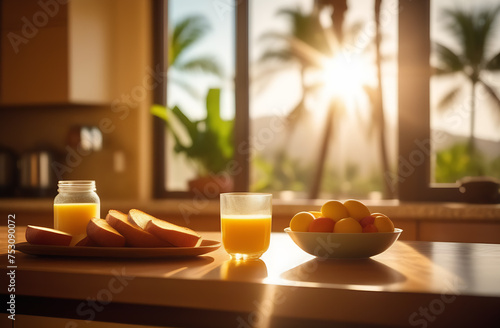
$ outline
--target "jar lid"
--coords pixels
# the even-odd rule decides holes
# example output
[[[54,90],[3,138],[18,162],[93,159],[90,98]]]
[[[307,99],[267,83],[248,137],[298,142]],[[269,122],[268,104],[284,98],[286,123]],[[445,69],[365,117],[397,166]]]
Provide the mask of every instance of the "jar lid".
[[[58,182],[58,192],[82,192],[95,191],[96,187],[95,180],[61,180],[59,181]]]

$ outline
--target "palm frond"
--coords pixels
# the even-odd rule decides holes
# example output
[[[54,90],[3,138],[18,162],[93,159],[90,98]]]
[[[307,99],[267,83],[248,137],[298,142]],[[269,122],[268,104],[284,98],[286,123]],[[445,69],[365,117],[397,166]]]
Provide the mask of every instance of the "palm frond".
[[[194,58],[189,60],[185,62],[175,62],[174,67],[180,70],[185,71],[202,72],[211,73],[217,76],[222,76],[223,74],[222,69],[219,65],[213,58],[209,57],[200,57]]]
[[[438,75],[447,74],[458,72],[464,70],[464,64],[461,57],[454,52],[449,48],[439,43],[434,43],[434,51],[437,56],[438,64],[434,70],[434,74]]]
[[[257,61],[257,63],[262,63],[271,61],[286,62],[291,61],[294,57],[292,53],[291,53],[289,49],[279,49],[275,50],[270,50],[265,52],[261,55]]]
[[[437,109],[440,110],[445,111],[443,110],[448,110],[453,103],[454,101],[457,97],[461,90],[461,89],[458,85],[447,92],[445,96],[440,100],[437,106]]]
[[[304,12],[299,8],[285,8],[278,11],[277,15],[286,16],[290,22],[290,36],[303,42],[316,49],[326,55],[331,55],[331,49],[324,30],[317,16],[313,14]]]
[[[448,20],[447,28],[453,33],[459,44],[462,51],[465,63],[474,68],[479,67],[484,61],[484,57],[486,52],[488,41],[491,36],[493,27],[499,11],[500,7],[494,8],[483,8],[476,11],[467,11],[463,9],[450,9],[444,10],[444,17]]]
[[[500,52],[495,55],[486,63],[485,68],[490,71],[499,71],[500,69]]]
[[[198,41],[204,36],[209,29],[209,25],[205,17],[201,16],[189,16],[182,20],[177,24],[175,25],[171,36],[170,37],[171,58],[169,58],[169,63],[171,64],[175,63],[182,54],[189,46]]]
[[[323,59],[325,58],[322,54],[318,49],[313,47],[309,44],[297,38],[290,38],[289,42],[291,51],[301,62],[309,65],[318,67],[322,67],[323,63]]]
[[[487,92],[492,98],[496,104],[498,109],[500,110],[500,98],[498,94],[495,91],[492,86],[491,86],[481,79],[478,80],[478,81],[482,87],[484,87]]]
[[[448,9],[444,11],[444,18],[448,20],[448,29],[452,32],[459,43],[460,47],[463,52],[463,56],[469,61],[469,63],[474,61],[473,59],[475,51],[482,51],[477,48],[477,41],[475,40],[474,21],[473,13],[460,9]]]
[[[290,36],[289,34],[272,31],[271,31],[263,33],[259,37],[259,41],[264,41],[269,40],[274,41],[278,40],[282,40],[286,41]]]
[[[485,60],[485,56],[488,49],[488,42],[493,36],[495,22],[498,16],[500,10],[500,6],[496,6],[498,7],[492,9],[486,8],[478,12],[475,22],[475,37],[477,41],[476,46],[482,51],[476,51],[475,63],[482,64]]]

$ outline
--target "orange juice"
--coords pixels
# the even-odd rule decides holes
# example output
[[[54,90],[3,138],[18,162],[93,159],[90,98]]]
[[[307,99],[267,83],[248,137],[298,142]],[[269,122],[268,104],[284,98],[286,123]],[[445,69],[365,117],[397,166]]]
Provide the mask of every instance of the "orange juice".
[[[69,203],[70,204],[54,204],[54,228],[66,232],[75,236],[81,234],[85,234],[87,225],[91,218],[100,217],[100,208],[99,204],[91,203],[77,203],[73,204]]]
[[[268,249],[270,241],[271,223],[271,216],[264,215],[260,216],[256,215],[233,215],[229,217],[222,217],[221,220],[222,240],[224,247],[229,254],[242,254],[249,258],[259,257],[261,255]]]

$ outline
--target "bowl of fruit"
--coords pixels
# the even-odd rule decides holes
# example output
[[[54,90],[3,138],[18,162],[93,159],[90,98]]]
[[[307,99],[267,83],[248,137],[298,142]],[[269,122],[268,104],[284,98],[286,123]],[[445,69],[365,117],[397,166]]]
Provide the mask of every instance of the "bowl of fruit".
[[[308,253],[321,258],[367,258],[381,253],[388,249],[400,236],[402,229],[395,228],[389,217],[381,213],[372,213],[362,202],[350,199],[343,202],[332,200],[327,202],[321,207],[321,211],[300,212],[294,215],[290,222],[290,226],[284,230],[300,248]]]

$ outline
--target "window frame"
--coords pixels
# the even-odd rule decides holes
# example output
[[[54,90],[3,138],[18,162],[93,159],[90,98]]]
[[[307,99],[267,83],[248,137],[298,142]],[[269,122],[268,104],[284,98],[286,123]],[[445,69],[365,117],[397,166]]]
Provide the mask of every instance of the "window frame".
[[[430,58],[431,51],[430,28],[430,0],[411,1],[407,0],[399,0],[398,53],[398,164],[397,177],[392,177],[392,181],[397,181],[399,201],[425,201],[458,202],[462,199],[458,184],[439,184],[431,183],[431,142],[432,138],[430,124],[430,79],[431,75]]]
[[[409,0],[399,0],[398,53],[398,149],[397,176],[387,172],[385,179],[391,179],[400,201],[428,201],[457,202],[461,200],[458,184],[431,184],[431,164],[430,93],[430,80],[431,74],[429,61],[431,48],[430,31],[430,0],[413,1]],[[250,178],[249,105],[249,0],[234,0],[236,34],[235,40],[235,159],[238,168],[234,177],[234,191],[248,191]],[[153,194],[155,198],[185,198],[190,197],[189,191],[166,191],[164,184],[166,177],[165,169],[168,163],[164,142],[157,142],[167,137],[164,122],[159,118],[153,116]],[[152,6],[153,36],[153,65],[167,73],[168,67],[163,54],[168,52],[168,45],[166,41],[168,21],[168,0],[153,0]],[[167,91],[166,86],[167,80],[163,79],[153,93],[153,102],[166,106]]]
[[[234,16],[236,29],[235,38],[235,109],[234,136],[235,152],[234,159],[236,163],[234,171],[234,191],[248,191],[250,171],[249,114],[249,40],[248,34],[249,24],[249,7],[248,0],[233,0]],[[153,131],[152,135],[153,151],[153,198],[187,198],[192,196],[189,191],[170,191],[165,188],[166,175],[165,170],[168,164],[164,142],[157,142],[168,137],[163,120],[153,115]],[[158,67],[163,72],[168,73],[168,65],[163,54],[168,53],[167,31],[168,25],[168,0],[153,0],[152,6],[153,66]],[[153,90],[153,103],[167,106],[167,77]]]

